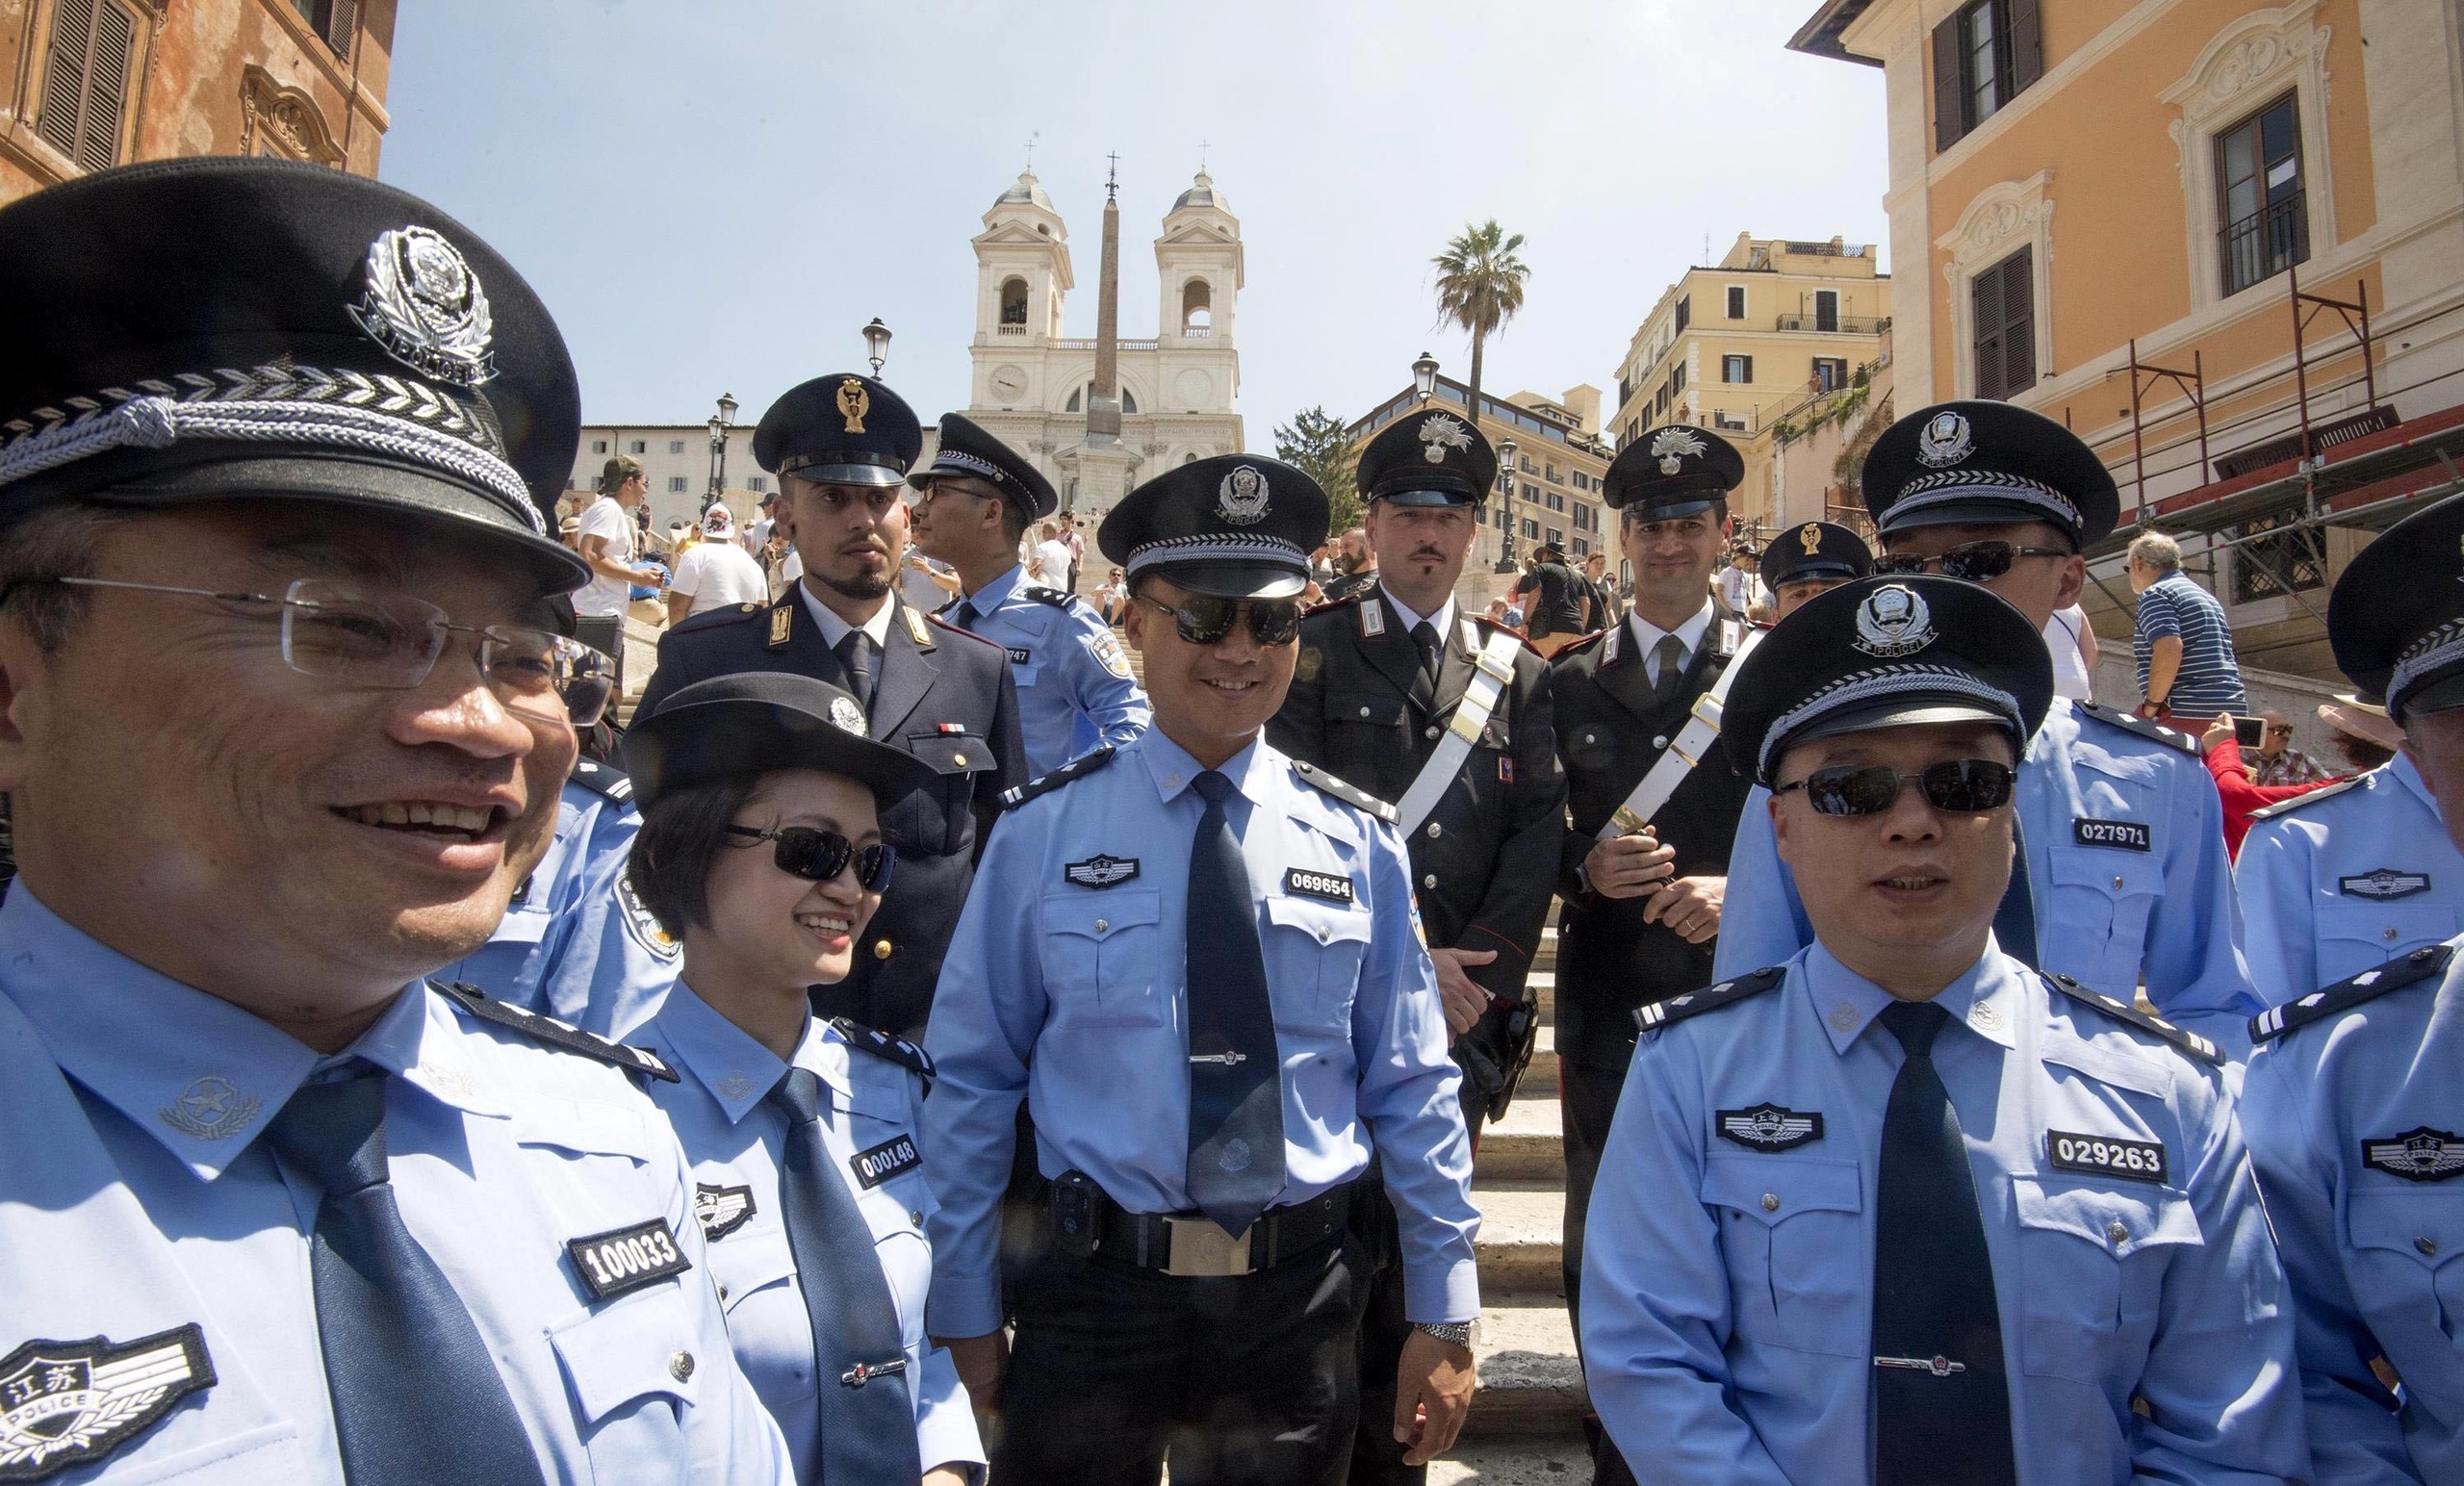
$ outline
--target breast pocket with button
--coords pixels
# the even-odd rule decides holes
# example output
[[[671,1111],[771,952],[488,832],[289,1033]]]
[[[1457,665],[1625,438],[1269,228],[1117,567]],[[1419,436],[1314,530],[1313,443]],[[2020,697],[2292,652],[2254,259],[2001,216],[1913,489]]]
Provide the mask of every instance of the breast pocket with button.
[[[2148,919],[2164,888],[2162,870],[2153,856],[2119,850],[2059,847],[2050,852],[2051,884],[2046,910],[2049,930],[2043,935],[2049,968],[2064,970],[2090,986],[2118,994],[2139,983]]]
[[[2368,1188],[2354,1191],[2348,1199],[2347,1231],[2351,1252],[2348,1261],[2356,1307],[2391,1359],[2425,1356],[2451,1356],[2464,1324],[2464,1268],[2451,1262],[2464,1251],[2464,1191],[2426,1186],[2417,1191]]]
[[[1160,986],[1160,895],[1152,890],[1116,888],[1100,891],[1075,891],[1046,895],[1041,906],[1043,935],[1040,950],[1046,993],[1058,1011],[1085,1023],[1160,1027],[1166,1016]]]
[[[2323,905],[2318,910],[2316,981],[2321,987],[2356,975],[2418,947],[2441,943],[2457,934],[2456,913],[2450,908],[2421,904],[2350,902]]]
[[[764,1226],[744,1229],[709,1245],[706,1260],[725,1311],[732,1348],[758,1395],[769,1403],[803,1398],[814,1391],[810,1322],[796,1278],[791,1247],[783,1227]]]
[[[1276,1025],[1286,1030],[1322,1036],[1348,1035],[1360,972],[1371,938],[1372,914],[1363,909],[1278,894],[1265,899],[1270,927],[1264,948]]]
[[[2204,1243],[2187,1193],[2169,1186],[2118,1184],[2061,1177],[2014,1175],[2012,1182],[2018,1233],[2018,1280],[2024,1292],[2020,1351],[2024,1371],[2093,1384],[2133,1373],[2144,1358],[2154,1334],[2165,1271],[2172,1255]]]
[[[1870,1318],[1860,1168],[1852,1162],[1772,1156],[1712,1154],[1706,1159],[1700,1200],[1714,1217],[1729,1274],[1734,1332],[1743,1341],[1830,1355],[1861,1356]]]
[[[679,1279],[629,1294],[552,1330],[550,1337],[571,1392],[597,1486],[649,1486],[686,1478],[693,1468],[681,1416],[706,1386],[725,1386],[729,1358],[701,1356],[696,1329]]]

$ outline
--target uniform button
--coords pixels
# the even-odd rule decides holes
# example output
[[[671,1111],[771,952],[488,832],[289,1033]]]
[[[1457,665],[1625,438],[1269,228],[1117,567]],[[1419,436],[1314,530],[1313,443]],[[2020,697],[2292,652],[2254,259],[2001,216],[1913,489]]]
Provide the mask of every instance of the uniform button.
[[[1438,822],[1432,821],[1427,824],[1425,834],[1428,838],[1436,839],[1442,836],[1442,825]]]
[[[1663,734],[1654,736],[1653,745],[1654,749],[1665,749],[1671,741],[1667,735]]]
[[[1359,716],[1363,718],[1367,718],[1371,716],[1372,709],[1366,705],[1359,708]]]
[[[966,761],[963,753],[953,753],[953,764],[962,769]]]
[[[2125,885],[2125,879],[2119,876],[2116,876],[2113,881],[2113,885],[2116,890],[2121,890]]]
[[[2387,939],[2392,941],[2398,937],[2398,930],[2391,926],[2383,931],[2383,936]]]
[[[1423,881],[1424,888],[1433,889],[1438,886],[1438,877],[1432,873],[1424,876]]]
[[[1433,739],[1439,736],[1441,729],[1434,725],[1430,725],[1424,728],[1424,737]]]
[[[1317,935],[1322,944],[1329,941],[1330,935],[1330,930],[1323,926],[1320,926],[1317,931]]]
[[[722,1283],[717,1286],[717,1295],[724,1303],[730,1296],[730,1289],[726,1284]]]
[[[2109,1223],[2106,1233],[2109,1240],[2112,1243],[2118,1245],[2126,1242],[2129,1237],[2129,1231],[2125,1224],[2117,1218]]]
[[[2438,1252],[2439,1246],[2436,1241],[2426,1236],[2420,1236],[2415,1239],[2414,1245],[2419,1252],[2426,1256],[2433,1256]]]
[[[1588,744],[1595,743],[1597,739],[1596,734],[1587,732],[1583,737],[1583,743]]]
[[[694,1372],[696,1364],[691,1352],[680,1350],[671,1356],[668,1367],[672,1376],[680,1382],[688,1380]]]
[[[910,1216],[911,1224],[919,1228],[923,1226],[924,1218],[920,1210],[911,1210]]]
[[[885,960],[889,959],[893,951],[890,941],[884,939],[876,942],[873,949],[874,956],[878,960]]]
[[[1101,918],[1094,921],[1093,927],[1098,935],[1108,931],[1108,921]]]
[[[1782,1203],[1776,1193],[1767,1192],[1761,1195],[1761,1206],[1766,1213],[1777,1211]]]

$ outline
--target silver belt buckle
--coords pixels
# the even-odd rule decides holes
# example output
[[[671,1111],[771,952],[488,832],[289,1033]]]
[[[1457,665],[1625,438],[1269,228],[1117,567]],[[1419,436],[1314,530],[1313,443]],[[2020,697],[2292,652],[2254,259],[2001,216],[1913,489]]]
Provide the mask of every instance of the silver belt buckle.
[[[1253,1272],[1248,1229],[1238,1236],[1227,1235],[1215,1221],[1201,1215],[1193,1217],[1170,1216],[1166,1218],[1168,1237],[1168,1274],[1184,1277],[1239,1277]]]

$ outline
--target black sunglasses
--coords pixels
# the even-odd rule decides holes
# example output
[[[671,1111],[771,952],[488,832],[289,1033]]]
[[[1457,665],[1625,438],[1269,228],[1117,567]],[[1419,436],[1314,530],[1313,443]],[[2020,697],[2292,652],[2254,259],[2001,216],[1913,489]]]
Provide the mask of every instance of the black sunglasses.
[[[884,892],[890,883],[895,858],[894,848],[883,842],[860,848],[839,833],[808,827],[787,827],[776,831],[731,825],[726,829],[730,834],[775,842],[774,862],[783,872],[821,884],[834,880],[854,861],[859,885],[873,892]]]
[[[2015,771],[2010,765],[1980,758],[1937,762],[1912,774],[1903,774],[1887,766],[1839,766],[1813,771],[1805,780],[1778,786],[1775,795],[1804,789],[1812,807],[1819,815],[1850,817],[1879,814],[1890,808],[1906,783],[1916,782],[1929,807],[1949,813],[1980,813],[2004,807],[2012,798]]]
[[[1279,646],[1296,640],[1302,606],[1296,600],[1234,600],[1212,595],[1190,594],[1175,607],[1139,594],[1139,601],[1172,617],[1178,636],[1188,643],[1212,646],[1229,638],[1241,614],[1245,610],[1250,636],[1261,646]]]
[[[1875,572],[1891,576],[1919,576],[1933,571],[1960,581],[1983,582],[2009,573],[2015,559],[2022,556],[2066,557],[2072,554],[2066,550],[2021,546],[1993,539],[1961,544],[1935,557],[1889,553],[1875,558]]]

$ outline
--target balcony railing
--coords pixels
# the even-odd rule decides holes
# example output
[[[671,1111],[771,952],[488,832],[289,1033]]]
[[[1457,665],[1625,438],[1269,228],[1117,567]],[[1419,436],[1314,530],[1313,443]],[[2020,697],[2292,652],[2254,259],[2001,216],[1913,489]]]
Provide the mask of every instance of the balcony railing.
[[[2286,197],[2220,229],[2220,238],[2224,295],[2230,295],[2308,259],[2305,192],[2297,189]]]
[[[1028,327],[1022,323],[1018,324],[1002,323],[996,326],[996,335],[1004,337],[1025,337],[1028,333]]]
[[[1891,322],[1890,317],[1865,318],[1841,316],[1826,318],[1812,314],[1784,314],[1777,317],[1775,327],[1778,331],[1810,331],[1823,333],[1858,334],[1864,335],[1877,334],[1888,328]]]

